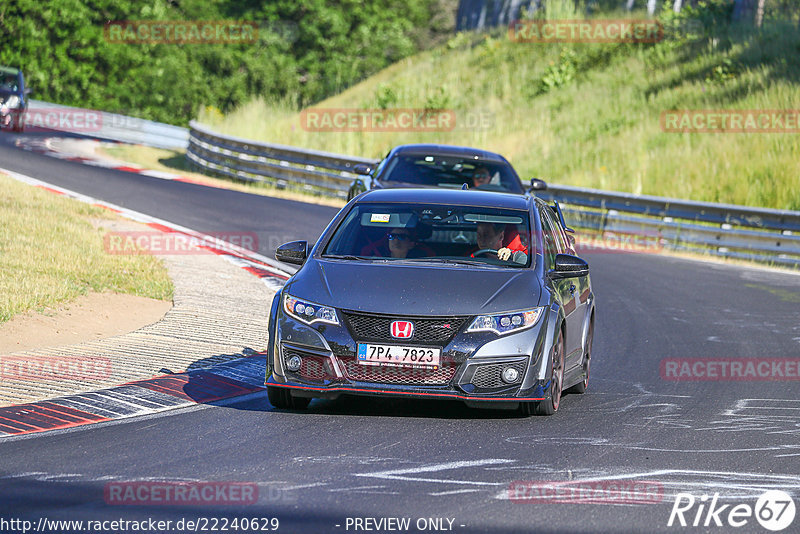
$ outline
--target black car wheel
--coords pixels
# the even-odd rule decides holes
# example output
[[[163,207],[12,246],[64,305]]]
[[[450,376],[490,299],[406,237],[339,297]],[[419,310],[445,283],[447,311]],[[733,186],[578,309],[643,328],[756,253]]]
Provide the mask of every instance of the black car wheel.
[[[275,408],[293,410],[302,410],[306,409],[310,402],[311,398],[293,397],[288,389],[276,387],[267,387],[267,392],[269,401]]]
[[[532,414],[539,415],[553,415],[558,409],[562,393],[564,365],[564,346],[563,333],[559,332],[559,336],[554,351],[552,359],[551,382],[550,388],[543,401],[532,403],[522,403],[521,408],[523,414],[528,415]]]
[[[20,112],[21,113],[13,113],[11,116],[11,124],[10,122],[11,130],[14,132],[22,133],[24,130],[24,113]]]
[[[594,324],[594,317],[592,317],[587,334],[583,366],[584,378],[581,382],[573,386],[566,391],[566,393],[584,394],[587,388],[590,373],[591,355],[593,338]]]

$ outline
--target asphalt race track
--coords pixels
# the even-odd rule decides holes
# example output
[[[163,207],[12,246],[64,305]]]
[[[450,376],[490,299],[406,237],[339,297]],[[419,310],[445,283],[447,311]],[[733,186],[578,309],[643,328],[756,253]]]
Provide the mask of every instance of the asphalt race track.
[[[742,503],[753,507],[764,490],[779,489],[793,495],[800,508],[800,388],[795,380],[679,381],[663,379],[659,368],[664,358],[797,358],[800,353],[800,276],[654,255],[597,252],[587,255],[598,305],[591,380],[586,395],[566,395],[556,416],[523,418],[512,412],[471,410],[459,403],[404,400],[365,401],[354,398],[312,402],[306,414],[273,410],[264,392],[224,403],[0,442],[0,517],[90,520],[115,519],[279,518],[278,532],[356,532],[376,524],[355,519],[410,518],[410,531],[494,532],[768,532],[753,516],[740,528],[709,526],[692,525],[702,496],[718,494],[724,523],[732,506]],[[272,256],[277,243],[294,239],[315,240],[336,209],[165,180],[57,160],[13,147],[14,135],[0,133],[0,167],[205,232],[257,231],[260,253]],[[110,481],[231,481],[258,484],[258,502],[244,505],[107,505],[103,490]],[[577,480],[648,483],[659,491],[647,502],[521,502],[508,492],[517,482]],[[699,503],[684,514],[689,526],[667,526],[677,493],[691,493]],[[800,532],[799,517],[783,532]]]

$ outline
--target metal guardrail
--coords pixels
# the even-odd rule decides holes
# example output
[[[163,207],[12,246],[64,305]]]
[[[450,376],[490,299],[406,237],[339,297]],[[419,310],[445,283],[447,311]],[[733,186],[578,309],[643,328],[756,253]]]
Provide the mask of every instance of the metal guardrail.
[[[710,254],[800,267],[800,212],[714,203],[709,203],[549,184],[547,191],[537,192],[537,196],[549,200],[559,200],[568,224],[597,235],[605,235],[618,239],[622,236],[639,236],[639,244],[633,248],[669,248],[675,250],[700,251]],[[193,120],[190,124],[187,159],[201,170],[240,180],[268,182],[281,187],[299,187],[330,196],[346,198],[348,189],[356,175],[351,172],[358,163],[376,164],[378,160],[349,156],[261,142],[218,134]]]
[[[182,149],[187,147],[189,131],[185,128],[123,115],[56,104],[35,100],[29,100],[28,119],[32,121],[35,127],[39,122],[53,130],[90,136],[117,141],[170,149]],[[88,112],[99,117],[100,121],[93,121],[90,127],[84,124]],[[79,122],[72,123],[72,116]],[[53,115],[52,120],[47,114]]]
[[[377,160],[349,156],[282,145],[263,143],[236,137],[219,135],[193,120],[190,124],[187,158],[191,164],[201,169],[239,180],[267,182],[282,187],[297,186],[331,196],[346,198],[348,189],[356,175],[352,173],[354,166],[360,163],[375,164]]]

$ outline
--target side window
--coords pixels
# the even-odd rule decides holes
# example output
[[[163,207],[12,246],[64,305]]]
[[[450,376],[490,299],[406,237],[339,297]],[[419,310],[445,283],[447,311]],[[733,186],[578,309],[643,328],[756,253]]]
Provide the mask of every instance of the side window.
[[[545,265],[547,270],[548,270],[554,267],[556,255],[561,251],[559,248],[559,243],[556,237],[558,231],[554,231],[555,225],[548,212],[548,209],[539,209],[543,232],[543,246],[545,258]]]
[[[386,154],[386,155],[379,163],[376,169],[372,172],[372,177],[375,178],[382,176],[386,167],[389,162],[389,156],[391,153],[391,151]],[[392,166],[396,165],[396,161],[392,161]]]

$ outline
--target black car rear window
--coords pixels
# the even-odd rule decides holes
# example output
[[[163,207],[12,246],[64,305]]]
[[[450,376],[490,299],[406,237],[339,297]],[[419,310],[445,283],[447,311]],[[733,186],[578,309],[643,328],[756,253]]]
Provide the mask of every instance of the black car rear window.
[[[460,188],[465,182],[471,188],[477,188],[483,190],[522,193],[523,191],[518,178],[508,164],[450,156],[416,154],[412,155],[399,155],[390,160],[380,178],[381,181],[440,187]],[[475,180],[484,174],[488,175],[488,182]]]

